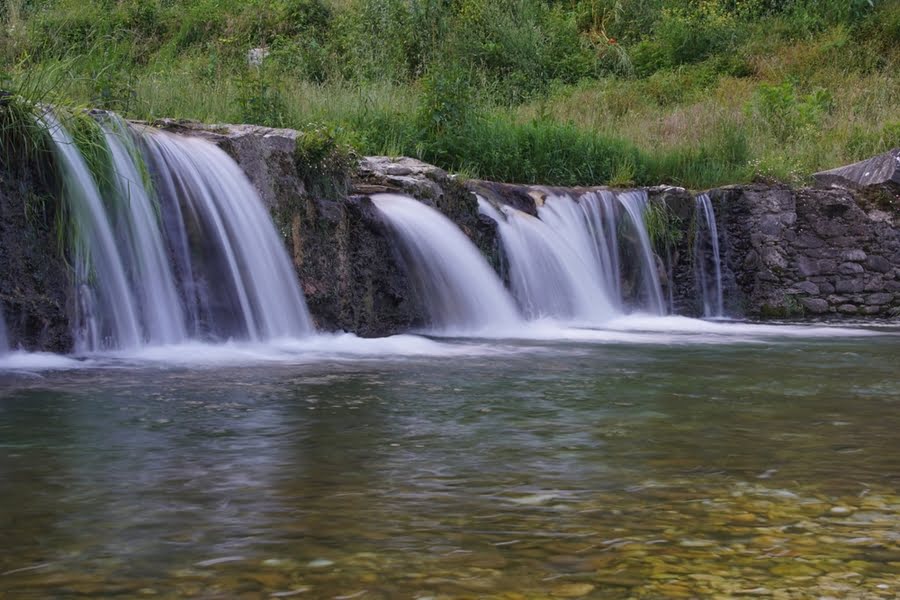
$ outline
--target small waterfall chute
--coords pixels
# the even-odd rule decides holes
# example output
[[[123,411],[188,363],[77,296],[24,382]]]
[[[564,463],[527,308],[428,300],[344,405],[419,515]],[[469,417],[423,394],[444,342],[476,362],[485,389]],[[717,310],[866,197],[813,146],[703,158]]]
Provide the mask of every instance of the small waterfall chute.
[[[724,311],[722,273],[718,231],[715,214],[711,199],[708,194],[704,193],[696,197],[696,237],[694,241],[694,259],[696,279],[703,305],[703,317],[724,317]]]
[[[187,310],[195,330],[200,328],[200,320],[207,319],[206,332],[218,337],[246,337],[254,341],[283,337],[302,337],[315,331],[288,254],[256,190],[238,165],[222,150],[206,140],[154,131],[144,134],[143,145],[164,202],[167,236],[173,250]]]
[[[372,195],[372,200],[394,233],[407,273],[429,317],[431,328],[448,333],[472,333],[508,330],[517,325],[521,320],[513,300],[485,259],[474,245],[455,224],[435,209],[409,197],[392,194]]]
[[[46,112],[40,118],[47,131],[57,158],[70,226],[75,232],[71,239],[76,292],[76,311],[74,333],[77,351],[93,351],[105,348],[135,348],[143,342],[138,307],[131,289],[121,253],[97,183],[71,135],[51,112]]]
[[[616,196],[630,218],[630,223],[637,237],[643,283],[643,290],[646,297],[646,307],[652,314],[665,315],[665,306],[656,258],[651,245],[649,236],[644,219],[644,215],[649,205],[648,194],[643,190],[633,190],[620,193]]]
[[[509,266],[509,277],[512,291],[526,315],[532,319],[549,317],[582,322],[597,322],[607,320],[615,315],[606,290],[600,285],[601,277],[593,269],[591,243],[583,233],[585,229],[584,216],[571,198],[555,198],[554,207],[542,207],[537,218],[506,205],[499,211],[483,198],[478,198],[481,212],[494,219],[497,223]]]
[[[1,306],[0,309],[0,356],[9,352],[10,346],[6,327],[4,314]]]
[[[187,337],[182,304],[177,292],[174,278],[160,227],[159,207],[151,198],[144,175],[141,171],[141,159],[124,122],[117,117],[110,117],[102,126],[112,162],[114,183],[117,199],[112,206],[116,235],[139,310],[145,341],[154,344],[171,344],[185,341]]]
[[[644,220],[648,205],[647,192],[635,191],[616,194],[610,191],[590,191],[576,198],[564,193],[551,193],[537,209],[537,218],[506,205],[495,206],[483,198],[479,198],[480,211],[496,221],[509,267],[511,288],[529,318],[553,317],[583,324],[601,324],[626,313],[626,306],[662,316],[665,310],[657,265]],[[626,265],[639,276],[627,299],[622,283]]]

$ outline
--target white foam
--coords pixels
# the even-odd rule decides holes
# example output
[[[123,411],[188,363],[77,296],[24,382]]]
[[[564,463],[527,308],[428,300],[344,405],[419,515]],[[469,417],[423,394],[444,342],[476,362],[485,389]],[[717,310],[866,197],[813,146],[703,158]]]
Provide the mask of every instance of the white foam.
[[[63,355],[43,352],[32,353],[21,351],[16,351],[0,355],[0,372],[36,372],[54,370],[68,370],[82,368],[91,364],[90,362]]]
[[[806,324],[763,324],[724,320],[708,320],[676,316],[660,316],[645,314],[632,314],[611,319],[603,323],[542,319],[531,321],[515,328],[503,327],[485,329],[477,332],[464,332],[449,330],[433,333],[438,336],[453,337],[475,336],[487,339],[503,340],[564,341],[606,343],[672,344],[713,344],[758,343],[776,341],[780,339],[816,339],[865,337],[883,335],[888,332],[838,325]]]
[[[124,363],[135,365],[161,365],[191,367],[204,367],[276,364],[301,364],[325,361],[343,361],[429,357],[454,357],[493,354],[504,349],[495,345],[438,341],[415,335],[400,335],[381,338],[362,338],[346,333],[321,334],[304,338],[283,338],[265,342],[242,342],[232,341],[214,344],[195,341],[172,345],[148,346],[125,352],[112,352],[93,356],[105,362]]]

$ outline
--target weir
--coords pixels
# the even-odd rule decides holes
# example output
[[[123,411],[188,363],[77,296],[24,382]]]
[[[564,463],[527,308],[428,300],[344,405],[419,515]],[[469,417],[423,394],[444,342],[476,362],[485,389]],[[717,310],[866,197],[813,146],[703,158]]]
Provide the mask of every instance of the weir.
[[[417,295],[420,299],[427,314],[432,328],[445,333],[466,333],[508,329],[521,322],[516,306],[500,279],[474,245],[455,224],[436,210],[408,197],[392,194],[377,194],[371,198],[395,234],[402,261]]]
[[[709,195],[704,193],[696,197],[696,220],[697,224],[694,245],[694,259],[696,282],[702,300],[704,317],[724,317],[722,274],[718,232],[714,210]]]
[[[153,130],[137,132],[116,117],[105,117],[101,123],[106,163],[103,173],[94,174],[69,133],[51,113],[42,116],[58,158],[69,220],[70,251],[74,259],[76,294],[74,332],[77,351],[87,352],[179,343],[192,339],[246,339],[258,341],[281,337],[301,337],[314,331],[297,278],[281,240],[255,189],[235,162],[212,143],[196,138],[184,138]]]

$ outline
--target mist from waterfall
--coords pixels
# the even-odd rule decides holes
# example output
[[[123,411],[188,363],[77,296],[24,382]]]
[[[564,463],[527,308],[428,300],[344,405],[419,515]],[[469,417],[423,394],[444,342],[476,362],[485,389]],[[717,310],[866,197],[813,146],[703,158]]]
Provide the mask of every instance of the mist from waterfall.
[[[696,197],[696,236],[694,242],[694,261],[697,285],[703,305],[703,317],[724,317],[723,288],[721,262],[717,224],[714,210],[710,197],[704,193]]]
[[[371,198],[395,235],[402,260],[411,283],[429,318],[431,328],[446,333],[470,333],[511,328],[521,322],[515,303],[492,268],[474,245],[453,222],[436,210],[412,198],[393,194],[377,194]]]

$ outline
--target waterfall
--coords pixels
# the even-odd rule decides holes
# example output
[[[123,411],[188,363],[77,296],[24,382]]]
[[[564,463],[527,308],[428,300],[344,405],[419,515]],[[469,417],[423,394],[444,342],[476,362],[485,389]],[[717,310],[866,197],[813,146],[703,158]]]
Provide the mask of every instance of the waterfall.
[[[576,199],[567,194],[550,194],[538,209],[535,217],[505,205],[498,209],[484,198],[479,198],[480,211],[496,221],[509,267],[510,285],[525,314],[531,318],[551,317],[592,324],[602,323],[626,312],[626,300],[635,300],[633,308],[663,315],[665,311],[656,263],[643,218],[648,205],[646,192],[627,192],[617,195],[609,191],[586,192]],[[627,299],[622,284],[626,262],[635,263],[632,268],[640,272],[639,283]]]
[[[141,162],[126,126],[119,118],[114,117],[103,124],[104,137],[110,153],[117,201],[112,206],[117,241],[124,261],[139,310],[145,341],[157,344],[168,344],[182,342],[187,338],[183,312],[160,228],[159,208],[151,199],[139,166]]]
[[[0,306],[0,356],[7,353],[10,348],[2,306]]]
[[[313,326],[292,264],[277,231],[252,184],[237,164],[221,149],[206,140],[153,131],[144,135],[144,148],[163,200],[165,227],[175,260],[192,329],[196,331],[204,327],[208,334],[218,337],[244,336],[255,341],[281,337],[300,337],[313,332]]]
[[[619,193],[618,198],[629,217],[631,225],[638,238],[638,249],[641,259],[641,268],[644,285],[643,290],[647,298],[648,308],[653,314],[661,315],[665,314],[665,309],[656,258],[651,246],[648,232],[643,217],[649,205],[647,193],[641,189]]]
[[[703,303],[703,317],[720,317],[724,316],[722,276],[718,233],[715,214],[710,197],[704,193],[696,197],[696,236],[694,242],[694,260],[697,284]]]
[[[607,320],[616,314],[597,273],[593,272],[587,256],[578,252],[587,252],[586,238],[577,238],[584,244],[580,247],[566,236],[566,218],[581,219],[568,204],[575,204],[569,199],[559,199],[560,211],[549,210],[541,216],[562,227],[558,230],[549,223],[508,206],[503,207],[501,216],[486,200],[479,198],[479,205],[482,212],[496,220],[509,265],[510,285],[524,312],[530,318],[553,317],[569,320],[591,322]]]
[[[285,248],[255,189],[235,162],[212,143],[194,138],[184,138],[152,130],[140,136],[114,115],[102,118],[102,157],[93,175],[84,156],[56,117],[48,112],[42,118],[59,160],[76,289],[74,335],[78,352],[180,343],[192,338],[224,339],[234,337],[257,341],[280,337],[300,337],[313,331],[303,295]]]
[[[131,290],[120,250],[99,188],[74,140],[52,113],[47,112],[41,118],[51,138],[61,172],[61,181],[68,214],[76,290],[76,312],[74,336],[77,350],[88,351],[111,347],[126,348],[138,347],[143,337],[138,315],[138,308]]]
[[[475,246],[451,221],[436,210],[408,197],[390,194],[378,194],[371,197],[396,237],[398,248],[412,285],[423,303],[433,328],[447,332],[474,332],[515,327],[520,321],[515,304],[497,276]]]

